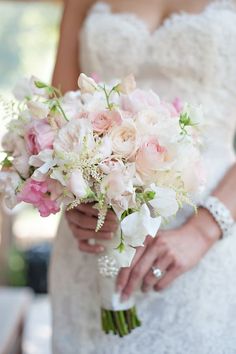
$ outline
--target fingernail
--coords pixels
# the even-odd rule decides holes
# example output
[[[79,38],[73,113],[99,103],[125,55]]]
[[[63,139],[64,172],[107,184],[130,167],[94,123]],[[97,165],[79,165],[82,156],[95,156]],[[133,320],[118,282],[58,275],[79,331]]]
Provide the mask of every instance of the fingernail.
[[[121,297],[121,302],[125,302],[128,301],[129,297],[130,296],[126,294],[122,294]]]

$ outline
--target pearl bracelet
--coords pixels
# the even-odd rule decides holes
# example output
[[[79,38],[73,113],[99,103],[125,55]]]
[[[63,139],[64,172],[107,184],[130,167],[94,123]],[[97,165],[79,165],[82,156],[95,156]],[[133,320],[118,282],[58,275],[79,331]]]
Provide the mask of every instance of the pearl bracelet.
[[[230,211],[229,210],[217,197],[213,196],[209,196],[206,200],[199,205],[199,206],[204,208],[208,210],[215,220],[219,226],[222,232],[222,238],[224,238],[230,235],[230,232],[235,222]]]

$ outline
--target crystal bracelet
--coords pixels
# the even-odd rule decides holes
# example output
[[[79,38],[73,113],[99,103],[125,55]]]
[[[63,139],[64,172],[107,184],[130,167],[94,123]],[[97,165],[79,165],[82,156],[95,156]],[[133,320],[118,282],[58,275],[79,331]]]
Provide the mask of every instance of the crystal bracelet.
[[[219,226],[222,232],[222,238],[229,236],[231,229],[235,222],[230,211],[229,210],[217,197],[213,196],[209,196],[206,200],[199,205],[199,206],[204,208],[208,210],[215,220]]]

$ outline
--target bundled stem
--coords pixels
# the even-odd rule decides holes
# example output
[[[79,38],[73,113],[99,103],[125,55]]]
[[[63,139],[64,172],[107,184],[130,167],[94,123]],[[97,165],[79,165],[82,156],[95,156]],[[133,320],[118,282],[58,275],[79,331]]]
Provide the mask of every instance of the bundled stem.
[[[121,337],[123,337],[127,335],[133,331],[133,330],[138,327],[142,325],[137,315],[136,308],[137,307],[132,307],[131,309],[119,311],[115,311],[111,310],[101,309],[101,313],[102,327],[103,331],[107,334],[111,333],[119,335]]]

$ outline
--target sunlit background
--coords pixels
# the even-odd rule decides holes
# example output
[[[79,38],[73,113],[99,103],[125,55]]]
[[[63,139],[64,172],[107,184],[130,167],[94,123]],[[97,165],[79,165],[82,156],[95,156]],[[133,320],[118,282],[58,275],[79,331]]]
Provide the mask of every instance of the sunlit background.
[[[50,354],[50,338],[51,334],[50,313],[47,292],[47,275],[48,263],[51,251],[52,240],[55,235],[59,219],[58,215],[43,219],[39,217],[38,213],[24,204],[11,213],[1,209],[0,218],[0,333],[0,354],[11,354],[23,352],[25,354]],[[20,78],[34,75],[45,81],[50,82],[54,63],[58,37],[58,27],[62,11],[62,5],[55,1],[0,1],[0,12],[1,16],[0,27],[0,119],[1,126],[0,131],[0,139],[4,132],[4,108],[2,103],[12,99],[11,90]]]

